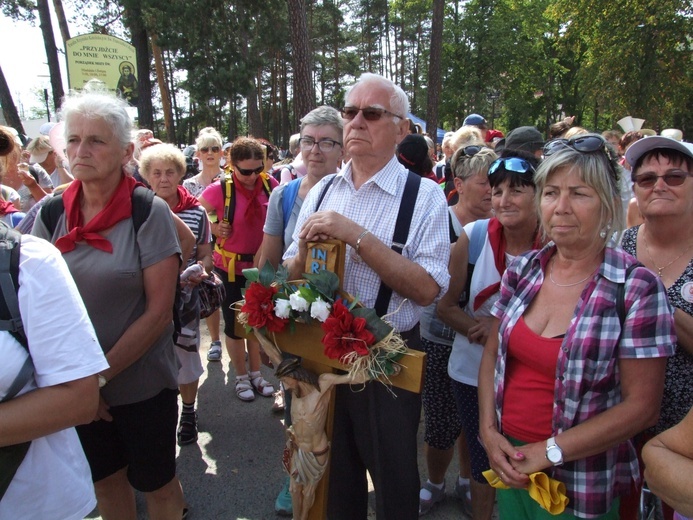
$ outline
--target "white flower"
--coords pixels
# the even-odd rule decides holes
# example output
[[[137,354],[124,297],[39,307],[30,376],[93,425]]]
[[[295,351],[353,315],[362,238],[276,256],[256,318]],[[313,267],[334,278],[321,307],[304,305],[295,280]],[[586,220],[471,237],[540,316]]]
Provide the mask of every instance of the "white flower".
[[[283,299],[277,299],[275,302],[275,307],[274,311],[276,316],[283,319],[289,318],[291,309],[291,306],[289,300]]]
[[[292,309],[299,312],[303,312],[309,310],[309,305],[308,301],[304,298],[297,292],[290,295],[290,304]]]
[[[315,302],[312,303],[310,312],[312,318],[316,319],[321,322],[324,322],[329,316],[331,308],[330,304],[324,301],[320,298],[317,298]]]

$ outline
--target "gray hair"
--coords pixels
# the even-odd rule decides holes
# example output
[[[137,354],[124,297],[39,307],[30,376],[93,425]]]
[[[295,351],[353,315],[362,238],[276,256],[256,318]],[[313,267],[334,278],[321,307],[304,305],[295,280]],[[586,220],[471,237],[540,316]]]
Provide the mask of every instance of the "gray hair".
[[[600,227],[605,230],[604,245],[608,244],[612,236],[618,241],[625,226],[625,214],[620,193],[620,183],[622,175],[622,169],[615,158],[610,158],[606,152],[580,152],[571,147],[566,146],[555,153],[546,157],[539,166],[534,177],[537,206],[540,204],[544,189],[551,174],[562,169],[576,173],[583,182],[595,190],[601,202]]]
[[[71,91],[64,99],[58,117],[65,122],[64,132],[66,140],[70,132],[72,120],[79,116],[89,119],[101,119],[109,125],[114,135],[124,148],[131,142],[131,133],[133,124],[127,109],[129,105],[127,102],[106,91],[96,89],[90,90],[86,88],[81,92]]]
[[[223,140],[221,134],[213,127],[204,127],[199,133],[195,143],[198,150],[203,147],[218,146],[221,148],[223,144]]]
[[[145,180],[149,180],[149,176],[152,162],[157,160],[172,164],[180,178],[184,175],[187,167],[185,155],[174,145],[166,143],[162,143],[144,149],[142,152],[139,165],[140,173]]]
[[[489,167],[498,157],[496,153],[491,148],[483,147],[479,152],[472,156],[465,155],[464,147],[458,149],[453,155],[450,162],[452,171],[455,177],[462,180],[466,180],[482,172],[487,173]]]
[[[326,106],[321,106],[307,113],[301,120],[300,129],[300,135],[302,135],[305,127],[309,125],[320,126],[327,126],[327,125],[335,127],[341,135],[343,128],[343,120],[339,111],[332,107]]]
[[[363,73],[355,83],[346,90],[345,100],[348,100],[351,93],[354,88],[359,85],[377,84],[378,86],[387,88],[391,90],[390,105],[389,110],[401,118],[406,118],[409,111],[409,101],[404,91],[391,80],[381,75],[370,73]]]

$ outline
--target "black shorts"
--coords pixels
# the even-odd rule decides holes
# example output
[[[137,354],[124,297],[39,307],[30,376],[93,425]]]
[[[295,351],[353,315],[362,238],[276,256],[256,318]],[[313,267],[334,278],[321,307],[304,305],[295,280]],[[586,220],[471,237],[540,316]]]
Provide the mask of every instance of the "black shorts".
[[[108,410],[113,417],[113,422],[101,420],[76,427],[83,448],[90,466],[93,482],[97,482],[127,467],[127,476],[132,487],[141,492],[156,491],[171,481],[175,476],[176,444],[176,430],[178,418],[177,389],[165,389],[154,397],[137,403],[112,407]]]
[[[224,320],[224,334],[230,338],[235,339],[244,339],[240,336],[236,335],[234,330],[235,324],[235,313],[232,307],[234,303],[242,299],[242,290],[246,284],[246,277],[236,274],[234,283],[229,281],[227,272],[215,266],[216,272],[223,281],[226,291],[226,297],[221,307]]]

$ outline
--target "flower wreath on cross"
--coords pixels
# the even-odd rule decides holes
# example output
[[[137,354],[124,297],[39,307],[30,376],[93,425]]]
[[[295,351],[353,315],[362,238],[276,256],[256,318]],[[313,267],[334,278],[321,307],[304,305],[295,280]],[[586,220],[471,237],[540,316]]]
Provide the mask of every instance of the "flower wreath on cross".
[[[390,325],[379,317],[374,310],[360,306],[357,298],[339,291],[339,277],[331,271],[324,270],[314,274],[305,273],[303,280],[289,281],[287,269],[281,265],[276,272],[268,262],[262,269],[244,269],[243,274],[247,280],[237,320],[246,327],[246,333],[256,328],[261,334],[272,333],[277,334],[294,332],[296,323],[319,323],[324,333],[322,340],[325,355],[345,365],[352,376],[366,372],[369,379],[379,379],[388,381],[388,377],[398,373],[397,362],[407,350],[403,341]]]

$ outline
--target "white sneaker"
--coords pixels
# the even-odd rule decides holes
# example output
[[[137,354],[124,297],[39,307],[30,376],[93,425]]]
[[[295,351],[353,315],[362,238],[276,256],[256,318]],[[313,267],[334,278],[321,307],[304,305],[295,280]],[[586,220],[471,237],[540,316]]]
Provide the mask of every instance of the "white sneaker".
[[[210,348],[207,354],[207,361],[221,361],[222,355],[221,341],[215,341],[211,343]]]

